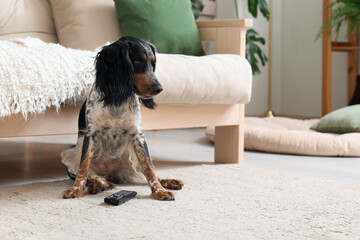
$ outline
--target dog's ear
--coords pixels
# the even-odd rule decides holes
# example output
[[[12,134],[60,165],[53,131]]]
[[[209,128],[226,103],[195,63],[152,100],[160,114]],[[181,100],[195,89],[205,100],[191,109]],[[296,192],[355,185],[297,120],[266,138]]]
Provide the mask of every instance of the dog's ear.
[[[140,98],[141,103],[147,108],[151,109],[155,109],[155,108],[157,105],[153,99],[154,98],[148,99],[142,99]],[[152,43],[148,42],[147,42],[149,45],[152,51],[154,56],[156,56],[156,48]],[[153,70],[155,73],[156,63],[156,59],[155,62],[153,66]]]
[[[154,108],[158,105],[154,102],[153,98],[149,99],[142,99],[140,98],[141,103],[147,108],[152,109],[156,109]]]
[[[149,44],[154,56],[156,56],[156,50],[155,46],[151,43],[148,42],[148,44]],[[156,59],[155,57],[155,62],[153,66],[153,70],[155,73],[156,63]]]
[[[105,106],[116,106],[120,105],[123,101],[130,97],[134,90],[132,85],[134,76],[133,75],[133,67],[129,55],[129,51],[130,45],[126,42],[119,42],[119,41],[103,47],[101,51],[97,54],[95,62],[96,73],[95,88],[99,91],[101,95],[101,99]]]

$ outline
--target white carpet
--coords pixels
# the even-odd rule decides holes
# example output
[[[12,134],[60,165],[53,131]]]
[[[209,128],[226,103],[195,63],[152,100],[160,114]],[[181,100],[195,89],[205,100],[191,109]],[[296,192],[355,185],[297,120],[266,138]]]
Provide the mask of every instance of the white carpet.
[[[199,165],[190,167],[180,167],[157,171],[160,178],[172,177],[182,179],[185,183],[184,189],[176,192],[176,200],[171,202],[157,201],[149,198],[150,190],[146,185],[129,186],[119,185],[116,189],[96,195],[87,195],[83,198],[67,200],[61,198],[61,192],[71,185],[72,181],[61,181],[0,188],[0,239],[7,239],[360,239],[360,185],[338,182],[267,170],[235,165]],[[136,198],[120,206],[108,206],[103,203],[104,197],[120,189],[136,190],[138,194]]]

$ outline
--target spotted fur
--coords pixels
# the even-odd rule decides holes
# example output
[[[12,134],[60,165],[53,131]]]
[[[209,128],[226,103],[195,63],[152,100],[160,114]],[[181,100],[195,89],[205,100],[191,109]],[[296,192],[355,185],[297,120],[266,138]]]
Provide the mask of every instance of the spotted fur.
[[[152,110],[156,105],[152,97],[163,90],[154,74],[156,62],[155,49],[152,44],[132,37],[124,37],[102,49],[96,57],[96,80],[79,114],[79,123],[78,140],[76,146],[62,152],[62,162],[66,167],[70,177],[75,180],[73,185],[62,194],[64,198],[81,197],[86,193],[85,189],[88,184],[87,192],[94,194],[112,188],[113,183],[119,183],[139,181],[145,177],[151,189],[153,198],[160,200],[174,200],[174,194],[163,188],[180,190],[184,182],[174,179],[160,180],[156,175],[141,127],[140,102]]]

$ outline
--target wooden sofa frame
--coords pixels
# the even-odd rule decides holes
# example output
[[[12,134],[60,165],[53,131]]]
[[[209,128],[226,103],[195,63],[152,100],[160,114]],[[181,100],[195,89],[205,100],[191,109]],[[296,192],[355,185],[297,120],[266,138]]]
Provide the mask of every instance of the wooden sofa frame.
[[[141,109],[142,117],[143,130],[152,130],[184,128],[191,128],[211,126],[215,126],[215,163],[242,163],[244,150],[244,104],[223,105],[217,104],[206,104],[190,106],[179,106],[160,104],[156,110]],[[44,114],[36,115],[32,115],[25,121],[20,113],[0,120],[0,137],[9,137],[32,136],[49,135],[72,134],[77,133],[77,120],[81,105],[80,103],[76,106],[68,105],[60,109],[58,114],[53,107],[46,110]],[[252,19],[238,19],[236,20],[226,20],[198,21],[197,24],[202,41],[211,42],[216,42],[216,52],[220,53],[237,54],[245,57],[245,50],[246,28],[252,26]]]

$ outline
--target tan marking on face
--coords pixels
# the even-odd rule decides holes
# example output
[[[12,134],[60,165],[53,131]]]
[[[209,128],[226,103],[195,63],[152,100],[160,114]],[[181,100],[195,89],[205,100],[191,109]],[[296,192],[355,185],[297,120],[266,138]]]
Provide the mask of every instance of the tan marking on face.
[[[145,61],[147,60],[147,58],[146,54],[143,54],[142,56],[142,60]]]
[[[149,75],[145,73],[134,73],[135,83],[135,85],[140,94],[147,96],[149,96],[153,94],[153,84],[151,79]]]
[[[154,62],[155,60],[155,56],[152,56],[151,60]]]

